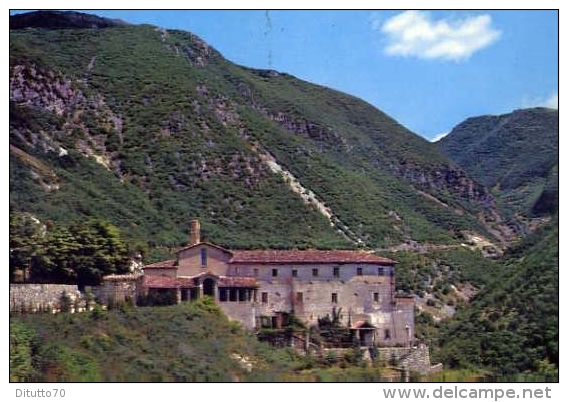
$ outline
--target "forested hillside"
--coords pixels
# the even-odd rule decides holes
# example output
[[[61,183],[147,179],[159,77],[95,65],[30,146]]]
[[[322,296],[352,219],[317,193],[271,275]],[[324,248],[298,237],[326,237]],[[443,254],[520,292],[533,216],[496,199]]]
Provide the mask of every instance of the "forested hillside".
[[[485,116],[469,118],[454,128],[451,132],[437,143],[438,148],[465,170],[471,177],[491,190],[501,210],[509,216],[521,215],[529,217],[540,216],[549,216],[558,210],[558,173],[559,151],[558,110],[543,108],[517,110],[509,114],[497,116]]]
[[[465,174],[429,143],[369,104],[348,95],[301,81],[284,73],[243,68],[224,59],[217,51],[191,33],[142,25],[80,25],[69,29],[68,15],[55,15],[49,29],[29,27],[23,21],[10,31],[10,203],[16,211],[33,213],[38,219],[67,223],[90,216],[104,218],[121,228],[131,240],[146,241],[152,245],[175,246],[185,242],[189,219],[199,217],[207,239],[229,247],[316,247],[320,248],[379,247],[414,241],[422,242],[457,243],[465,230],[504,240],[509,234],[485,189]],[[56,16],[64,21],[58,27]]]

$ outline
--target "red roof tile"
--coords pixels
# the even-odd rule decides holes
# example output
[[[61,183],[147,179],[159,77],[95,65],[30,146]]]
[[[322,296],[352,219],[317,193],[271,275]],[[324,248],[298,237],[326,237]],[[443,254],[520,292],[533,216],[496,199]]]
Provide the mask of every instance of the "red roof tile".
[[[360,321],[356,321],[356,322],[352,324],[351,329],[358,329],[373,328],[377,328],[371,324],[367,321],[366,320],[362,320]]]
[[[190,245],[188,245],[178,250],[178,252],[190,249],[196,247],[208,246],[214,248],[215,248],[227,253],[231,253],[231,251],[224,248],[220,246],[207,242],[201,242],[196,244]]]
[[[151,264],[146,265],[141,268],[144,269],[149,268],[154,269],[162,269],[160,268],[169,269],[174,268],[176,265],[176,260],[165,260],[167,261],[162,261]]]
[[[182,288],[191,288],[195,287],[194,282],[192,278],[180,278],[182,277],[175,278],[153,275],[145,275],[142,280],[142,286],[148,288],[161,288],[165,289]]]
[[[223,287],[238,287],[255,288],[260,286],[254,277],[232,277],[220,276],[216,286]]]
[[[340,250],[327,251],[323,250],[241,250],[237,251],[233,251],[233,257],[229,263],[247,263],[270,264],[280,263],[297,264],[332,263],[365,263],[387,265],[394,265],[396,261],[364,251]]]

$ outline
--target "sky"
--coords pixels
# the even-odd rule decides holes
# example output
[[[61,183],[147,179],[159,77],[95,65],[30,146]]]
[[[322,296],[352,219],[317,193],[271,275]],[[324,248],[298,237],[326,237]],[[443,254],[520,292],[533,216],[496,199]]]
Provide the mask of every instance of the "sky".
[[[275,70],[291,74],[301,79],[342,91],[361,98],[380,109],[414,132],[430,140],[439,138],[468,117],[490,114],[504,114],[520,108],[539,106],[558,107],[558,11],[512,10],[489,11],[475,10],[458,11],[334,10],[191,10],[187,11],[129,10],[97,10],[92,13],[133,23],[147,23],[165,28],[188,30],[202,38],[232,62],[249,67]]]

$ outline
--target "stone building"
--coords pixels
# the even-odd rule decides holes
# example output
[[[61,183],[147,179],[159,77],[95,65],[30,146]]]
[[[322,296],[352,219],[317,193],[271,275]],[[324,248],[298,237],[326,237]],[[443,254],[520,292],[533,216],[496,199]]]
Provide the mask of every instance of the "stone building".
[[[280,327],[292,313],[308,325],[317,324],[319,318],[335,314],[343,324],[351,328],[364,345],[376,344],[386,346],[408,346],[414,337],[414,302],[412,297],[398,296],[395,292],[394,261],[365,251],[337,250],[333,251],[311,250],[228,250],[213,244],[200,241],[200,229],[198,220],[191,221],[190,241],[188,246],[178,251],[176,259],[143,266],[143,275],[139,280],[139,292],[147,296],[168,294],[176,298],[178,302],[190,301],[205,295],[213,297],[221,308],[230,318],[240,321],[247,328],[266,326]]]

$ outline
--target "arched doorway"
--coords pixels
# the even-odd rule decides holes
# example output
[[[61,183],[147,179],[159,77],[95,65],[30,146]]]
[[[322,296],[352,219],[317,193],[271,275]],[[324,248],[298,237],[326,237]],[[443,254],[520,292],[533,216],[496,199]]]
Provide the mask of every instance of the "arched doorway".
[[[203,295],[206,296],[215,297],[215,282],[214,280],[210,278],[205,278],[207,279],[204,279],[202,284],[203,286]]]

